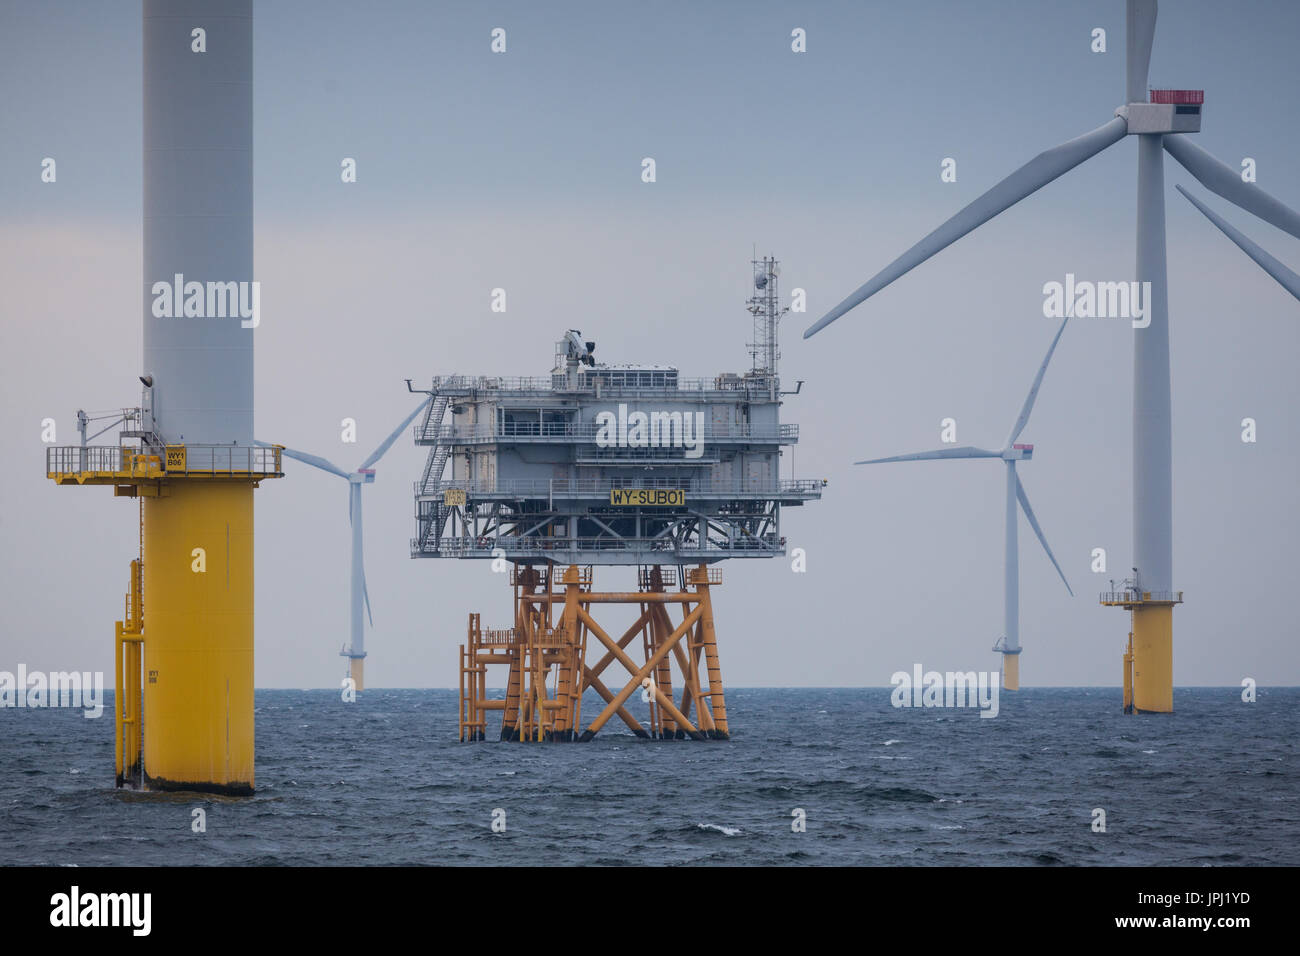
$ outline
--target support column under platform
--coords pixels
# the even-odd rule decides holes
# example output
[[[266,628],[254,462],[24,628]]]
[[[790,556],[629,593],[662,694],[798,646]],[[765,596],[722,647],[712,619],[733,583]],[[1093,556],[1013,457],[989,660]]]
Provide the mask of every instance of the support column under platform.
[[[511,573],[515,614],[513,628],[496,630],[482,628],[478,614],[470,614],[467,643],[461,646],[460,740],[482,740],[487,738],[487,711],[502,711],[500,739],[522,741],[589,741],[615,717],[637,736],[667,739],[728,739],[729,734],[711,601],[711,587],[721,584],[721,570],[702,565],[689,569],[678,587],[674,568],[646,567],[638,569],[638,590],[626,592],[597,592],[592,589],[592,568],[518,566]],[[602,605],[621,605],[635,609],[638,617],[615,639]],[[487,698],[487,668],[504,664],[506,691],[504,699]],[[583,696],[591,689],[605,704],[585,729],[581,729]],[[625,706],[634,693],[650,704],[649,728],[643,725]],[[634,660],[627,648],[640,635],[643,661]],[[622,686],[610,678],[611,664],[625,672]],[[590,638],[602,656],[589,663],[587,649]],[[675,699],[674,684],[680,687],[680,697]]]
[[[251,794],[254,786],[254,569],[253,486],[245,482],[173,483],[168,495],[144,499],[144,595],[145,599],[143,776],[150,790],[187,790],[236,794]]]
[[[1172,605],[1134,607],[1132,619],[1133,631],[1133,708],[1136,713],[1173,713],[1173,700]]]
[[[1002,689],[1010,691],[1020,690],[1019,671],[1020,650],[1012,652],[1002,651]]]
[[[344,655],[349,657],[349,676],[353,684],[354,691],[362,691],[365,689],[364,684],[364,656],[358,656]]]

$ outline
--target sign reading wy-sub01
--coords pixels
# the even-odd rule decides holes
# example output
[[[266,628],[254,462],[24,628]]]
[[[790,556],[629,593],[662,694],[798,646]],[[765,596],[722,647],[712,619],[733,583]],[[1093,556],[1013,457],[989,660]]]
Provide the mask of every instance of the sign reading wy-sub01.
[[[669,507],[684,507],[686,503],[684,489],[610,489],[610,504],[616,506]]]

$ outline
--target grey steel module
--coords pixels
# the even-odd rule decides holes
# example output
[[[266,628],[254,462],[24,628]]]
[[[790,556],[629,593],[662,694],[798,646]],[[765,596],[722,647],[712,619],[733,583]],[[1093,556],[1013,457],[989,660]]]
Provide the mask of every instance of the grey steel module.
[[[782,449],[798,442],[798,425],[779,422],[783,394],[778,376],[777,326],[785,310],[779,305],[777,261],[764,257],[753,261],[751,368],[746,374],[723,373],[710,378],[682,378],[675,366],[597,363],[594,344],[572,329],[557,343],[550,376],[522,378],[454,375],[434,378],[426,391],[433,397],[414,431],[415,443],[429,448],[426,466],[414,487],[418,530],[410,544],[413,558],[503,558],[515,564],[644,565],[710,563],[733,557],[768,558],[785,554],[780,508],[819,498],[825,481],[780,477]]]

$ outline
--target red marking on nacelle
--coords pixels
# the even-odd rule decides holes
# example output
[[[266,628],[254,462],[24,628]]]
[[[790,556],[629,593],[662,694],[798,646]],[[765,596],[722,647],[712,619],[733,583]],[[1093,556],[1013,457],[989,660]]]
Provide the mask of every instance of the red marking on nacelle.
[[[1150,103],[1189,105],[1201,105],[1204,101],[1204,90],[1158,90],[1152,89],[1150,93]]]

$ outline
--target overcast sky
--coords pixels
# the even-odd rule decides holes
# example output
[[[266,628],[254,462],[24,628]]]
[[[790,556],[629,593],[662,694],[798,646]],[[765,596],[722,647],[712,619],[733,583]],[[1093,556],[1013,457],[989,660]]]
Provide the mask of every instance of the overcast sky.
[[[990,647],[1002,631],[1003,469],[993,461],[948,461],[854,468],[851,461],[938,447],[940,420],[956,418],[958,443],[1000,448],[1057,325],[1041,313],[1045,281],[1133,277],[1137,145],[1127,139],[978,230],[807,342],[801,331],[917,239],[1035,153],[1105,123],[1124,96],[1124,3],[316,3],[263,0],[255,17],[256,278],[262,283],[262,323],[256,334],[256,434],[355,467],[415,405],[402,380],[444,374],[545,375],[562,331],[579,327],[604,360],[674,364],[691,377],[745,369],[751,247],[781,258],[783,289],[806,288],[809,312],[784,320],[782,378],[807,383],[781,410],[803,436],[782,476],[829,478],[824,500],[785,512],[783,533],[809,556],[805,575],[786,560],[728,562],[715,604],[724,674],[729,685],[886,685],[895,669],[997,669]],[[76,443],[75,410],[138,404],[141,357],[141,23],[138,3],[0,2],[0,421],[12,447],[0,479],[4,612],[0,668],[112,670],[112,636],[136,543],[136,506],[102,489],[56,488],[42,473],[41,419],[57,419],[59,443]],[[1300,306],[1173,191],[1179,182],[1293,268],[1300,268],[1300,242],[1226,204],[1166,159],[1174,437],[1174,577],[1187,602],[1174,612],[1177,685],[1300,684],[1300,650],[1291,599],[1299,558]],[[1066,330],[1023,438],[1037,448],[1019,474],[1077,597],[1071,599],[1021,519],[1022,679],[1026,685],[1118,685],[1127,616],[1097,605],[1097,593],[1131,566],[1132,328],[1123,320],[1075,319]],[[1232,166],[1253,157],[1262,188],[1300,209],[1299,4],[1214,2],[1163,3],[1152,57],[1151,85],[1206,89],[1201,145]],[[468,611],[495,627],[509,624],[508,585],[484,563],[409,559],[422,450],[403,437],[366,490],[366,560],[375,626],[366,638],[371,686],[453,686]],[[257,685],[265,687],[338,686],[347,631],[349,530],[345,481],[290,461],[287,477],[257,491]],[[609,569],[598,580],[618,590],[631,585],[631,570]],[[342,417],[359,421],[357,445],[340,442]],[[1095,547],[1108,549],[1109,574],[1089,571]],[[340,182],[341,158],[357,159],[358,183]],[[40,182],[42,158],[57,159],[58,183]],[[507,53],[489,51],[491,28],[507,30]],[[488,310],[494,287],[508,290],[508,312]],[[1240,441],[1242,418],[1258,420],[1258,442]],[[957,183],[939,181],[944,157],[957,159]],[[1108,52],[1090,52],[1093,28],[1107,30]],[[656,159],[657,183],[641,183],[642,158]],[[807,30],[807,53],[790,51],[794,28]]]

